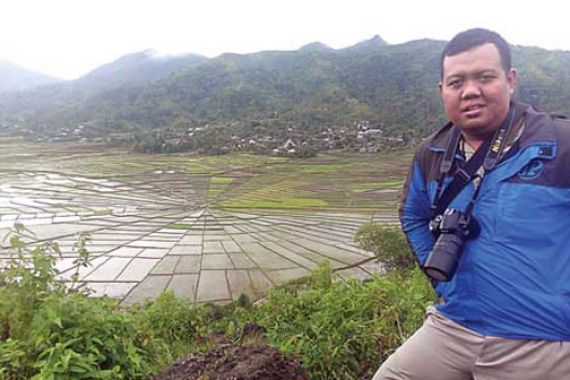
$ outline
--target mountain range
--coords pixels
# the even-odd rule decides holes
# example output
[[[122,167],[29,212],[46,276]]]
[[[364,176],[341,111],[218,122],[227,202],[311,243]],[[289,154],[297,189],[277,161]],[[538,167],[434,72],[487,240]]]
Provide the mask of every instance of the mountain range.
[[[403,132],[422,137],[444,122],[438,91],[440,55],[445,41],[419,40],[395,45],[387,44],[379,35],[350,47],[336,50],[317,42],[308,44],[295,51],[267,51],[250,54],[222,54],[214,59],[192,54],[174,57],[158,57],[151,51],[130,54],[98,68],[78,79],[47,84],[27,90],[0,93],[0,132],[53,136],[83,124],[86,137],[125,133],[133,134],[176,128],[190,128],[209,124],[230,125],[245,134],[254,129],[273,132],[292,127],[316,134],[324,127],[347,127],[365,119],[383,130],[386,135],[401,136]],[[519,70],[518,98],[547,111],[570,114],[570,52],[546,50],[534,47],[512,46],[514,64]],[[4,74],[0,66],[0,83]]]

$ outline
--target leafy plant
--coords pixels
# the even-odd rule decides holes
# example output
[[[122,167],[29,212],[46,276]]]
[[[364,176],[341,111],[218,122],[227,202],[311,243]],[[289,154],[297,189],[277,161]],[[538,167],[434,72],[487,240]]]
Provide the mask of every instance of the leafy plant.
[[[87,267],[92,265],[90,259],[90,255],[87,249],[87,244],[91,239],[89,235],[82,232],[79,236],[78,241],[74,245],[74,251],[78,254],[78,258],[73,261],[73,264],[76,265],[76,269],[75,273],[71,277],[72,281],[71,288],[73,289],[79,278],[79,271],[80,267]]]
[[[417,271],[407,275],[395,273],[386,278],[376,278],[366,283],[356,280],[345,280],[333,281],[333,274],[329,264],[323,264],[310,278],[306,284],[296,288],[283,287],[273,290],[267,300],[252,312],[248,317],[267,329],[268,340],[283,352],[302,358],[303,366],[313,379],[359,379],[368,375],[400,344],[423,323],[424,308],[433,301],[433,293],[423,274]]]
[[[0,338],[6,339],[10,338],[17,339],[24,338],[28,333],[28,329],[37,307],[51,291],[60,291],[64,288],[54,280],[57,273],[55,266],[56,258],[62,256],[58,243],[46,242],[29,249],[23,239],[25,235],[30,237],[30,232],[21,224],[17,223],[6,237],[10,242],[10,256],[5,267],[0,273]]]
[[[0,379],[142,379],[147,378],[173,359],[169,346],[172,336],[160,331],[164,336],[156,335],[152,329],[145,329],[150,325],[147,313],[133,314],[117,308],[116,300],[88,298],[85,294],[71,290],[55,280],[58,273],[54,263],[61,253],[56,243],[48,242],[33,246],[26,244],[25,239],[31,236],[22,224],[16,224],[9,235],[11,255],[6,266],[0,273]],[[78,254],[76,265],[89,265],[89,254],[85,246],[89,237],[82,235],[75,247]]]

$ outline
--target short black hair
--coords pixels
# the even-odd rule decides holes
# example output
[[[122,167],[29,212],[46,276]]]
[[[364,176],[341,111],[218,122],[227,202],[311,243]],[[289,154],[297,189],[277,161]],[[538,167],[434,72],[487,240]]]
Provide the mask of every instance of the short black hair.
[[[474,28],[462,32],[458,34],[450,41],[446,45],[441,55],[440,65],[441,77],[443,80],[443,63],[446,56],[453,56],[471,49],[472,48],[488,43],[495,45],[499,52],[502,66],[506,73],[511,69],[511,53],[509,45],[504,38],[497,33],[493,31],[481,28]]]

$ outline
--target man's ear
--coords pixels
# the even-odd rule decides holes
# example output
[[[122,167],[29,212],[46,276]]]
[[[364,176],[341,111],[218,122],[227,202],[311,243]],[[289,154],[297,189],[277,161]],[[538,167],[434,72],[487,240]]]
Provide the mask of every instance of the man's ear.
[[[511,97],[514,93],[516,88],[517,80],[517,76],[518,74],[516,69],[514,68],[512,68],[508,71],[507,76],[507,81],[509,85],[510,89],[510,91]]]
[[[438,89],[441,96],[443,88],[443,83],[441,82],[438,83]]]

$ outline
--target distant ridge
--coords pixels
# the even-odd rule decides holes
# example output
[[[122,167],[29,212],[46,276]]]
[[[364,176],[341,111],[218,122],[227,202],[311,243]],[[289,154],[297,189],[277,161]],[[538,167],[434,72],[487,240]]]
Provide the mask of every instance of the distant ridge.
[[[44,85],[52,84],[60,81],[60,79],[22,68],[7,61],[0,59],[0,93],[4,93],[14,91],[21,91]]]
[[[299,51],[323,52],[326,51],[334,51],[334,49],[323,43],[319,42],[314,42],[305,45],[300,48]]]
[[[91,90],[105,90],[119,87],[123,85],[137,86],[146,84],[166,77],[172,73],[189,65],[206,61],[206,57],[195,54],[187,54],[176,56],[158,56],[154,50],[147,50],[125,55],[112,62],[99,67],[73,82],[75,86],[84,89]]]
[[[362,41],[356,44],[343,49],[343,50],[358,51],[365,51],[374,50],[380,47],[390,45],[377,34],[370,39]]]

